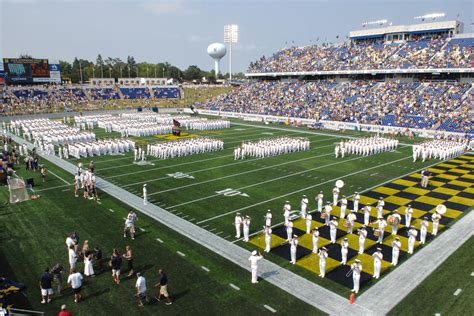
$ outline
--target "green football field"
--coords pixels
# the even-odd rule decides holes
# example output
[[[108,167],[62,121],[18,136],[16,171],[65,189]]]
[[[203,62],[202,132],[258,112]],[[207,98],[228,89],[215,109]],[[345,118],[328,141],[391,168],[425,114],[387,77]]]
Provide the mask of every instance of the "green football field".
[[[211,131],[186,131],[186,137],[208,136],[222,139],[226,145],[222,151],[164,160],[148,157],[147,161],[153,165],[140,166],[133,163],[133,152],[120,156],[108,156],[69,160],[74,163],[82,162],[86,167],[90,160],[94,160],[97,175],[141,197],[143,183],[147,184],[149,201],[219,236],[250,250],[257,249],[266,211],[271,208],[276,231],[283,221],[283,204],[287,199],[297,211],[303,194],[308,195],[310,211],[316,208],[314,197],[322,190],[328,201],[332,199],[331,192],[337,179],[342,179],[345,183],[340,195],[352,195],[355,191],[366,192],[405,177],[414,177],[422,168],[442,163],[436,160],[412,163],[410,140],[403,138],[397,150],[367,157],[352,155],[336,159],[334,155],[334,144],[344,138],[366,136],[361,133],[314,132],[303,128],[265,126],[255,123],[235,122],[230,129]],[[128,207],[105,195],[100,204],[74,197],[67,182],[72,183],[72,176],[47,163],[49,172],[46,183],[41,183],[37,177],[35,191],[44,198],[6,207],[4,238],[17,239],[21,236],[22,252],[14,248],[14,241],[2,246],[12,270],[18,276],[23,273],[30,284],[46,265],[59,260],[67,266],[67,256],[63,245],[65,234],[73,230],[82,231],[81,239],[97,240],[103,249],[122,248],[129,242],[122,239],[120,229]],[[316,313],[314,309],[263,281],[255,289],[248,285],[249,273],[205,250],[150,219],[141,220],[138,225],[145,230],[135,242],[138,251],[147,256],[139,256],[151,284],[156,280],[155,270],[162,264],[172,267],[169,278],[176,280],[178,295],[183,291],[180,307],[173,305],[170,310],[177,313],[185,311],[202,312],[199,308],[221,311],[229,304],[236,307],[235,313],[258,313],[269,312],[262,305],[268,305],[281,312]],[[245,141],[284,136],[309,137],[312,150],[267,158],[248,158],[236,161],[233,156],[233,149]],[[89,302],[98,309],[102,301],[112,302],[104,307],[108,313],[117,312],[129,305],[136,306],[132,297],[134,280],[127,281],[129,285],[114,289],[108,272],[89,282],[92,293],[98,293]],[[292,265],[281,255],[270,253],[264,257],[345,297],[351,293],[347,287],[328,278],[322,279],[304,265]],[[249,229],[254,238],[248,243],[236,239],[233,221],[236,211],[253,218]],[[173,139],[173,136],[135,137],[138,146]],[[456,178],[448,181],[466,183],[466,187],[458,190],[462,194],[473,194],[470,184]],[[119,137],[117,133],[105,133],[99,129],[93,130],[98,137]],[[151,305],[144,309],[150,313],[169,307]],[[454,221],[463,212],[452,209],[450,215]],[[85,312],[90,308],[86,300],[78,309]],[[210,266],[211,274],[206,273],[200,266]],[[177,250],[187,253],[185,258],[175,254]],[[34,299],[31,303],[35,309],[42,309]],[[236,291],[228,283],[236,284],[242,290]],[[170,240],[162,244],[156,242],[156,238]],[[28,294],[33,297],[36,291],[29,289]],[[460,161],[461,168],[469,159]],[[34,203],[41,203],[41,207],[33,207]],[[63,300],[73,303],[70,297]]]

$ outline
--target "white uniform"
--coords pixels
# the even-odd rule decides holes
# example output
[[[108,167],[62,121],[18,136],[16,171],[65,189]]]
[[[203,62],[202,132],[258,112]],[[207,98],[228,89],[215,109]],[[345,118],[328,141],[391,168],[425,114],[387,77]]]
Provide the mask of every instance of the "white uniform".
[[[432,218],[432,233],[435,237],[437,234],[439,226],[439,222],[441,218],[441,215],[437,213],[434,213],[431,218]]]
[[[380,277],[381,267],[383,256],[383,254],[382,253],[377,251],[377,252],[372,255],[374,259],[374,272],[373,276],[376,280],[377,279]]]
[[[293,264],[296,264],[296,256],[298,243],[298,239],[294,238],[292,238],[290,242],[290,251],[291,261],[289,261]]]
[[[408,233],[408,252],[409,254],[413,254],[415,244],[418,233],[416,229],[410,229]]]
[[[265,216],[265,226],[271,226],[272,218],[272,214],[271,212],[267,212]]]
[[[407,207],[405,211],[405,225],[406,227],[410,227],[411,226],[411,222],[413,213],[413,209],[411,207]]]
[[[264,230],[265,236],[265,252],[270,252],[271,246],[271,241],[272,229],[270,227],[266,227]]]
[[[313,251],[311,252],[315,253],[318,253],[318,247],[319,231],[316,229],[315,229],[312,234],[312,239]]]
[[[347,217],[348,223],[349,221],[348,233],[351,234],[353,233],[353,230],[354,224],[357,218],[354,212],[352,212],[348,214]]]
[[[366,237],[367,237],[367,233],[366,229],[360,229],[359,232],[359,254],[363,254],[364,253]]]
[[[305,218],[306,216],[307,206],[309,202],[307,197],[303,197],[301,201],[301,218]]]
[[[333,205],[336,206],[337,204],[339,193],[340,192],[339,188],[335,187],[333,190]]]
[[[426,220],[422,220],[420,227],[420,240],[421,244],[425,244],[427,235],[429,222]]]
[[[289,221],[287,225],[286,224],[287,240],[290,241],[292,239],[293,235],[293,226],[294,226],[293,222]]]
[[[340,217],[341,219],[345,218],[346,214],[346,211],[348,202],[346,198],[344,197],[341,201],[340,213]]]
[[[342,265],[346,265],[347,264],[348,246],[349,245],[348,241],[344,240],[341,243],[341,255],[342,259],[341,263]]]
[[[358,212],[359,206],[360,196],[357,192],[357,195],[356,193],[353,199],[353,210],[356,212]]]
[[[323,278],[325,277],[326,263],[326,259],[328,256],[327,252],[325,250],[321,249],[319,252],[319,268],[320,272],[319,276]]]
[[[241,236],[241,226],[243,221],[241,216],[240,215],[236,215],[234,220],[235,230],[236,228],[236,233],[235,237],[238,238],[242,237]]]
[[[323,202],[324,195],[321,193],[319,193],[316,199],[317,201],[318,212],[322,212]]]
[[[312,215],[308,213],[306,216],[305,220],[306,226],[306,233],[309,234],[310,234],[311,230],[312,219]]]
[[[249,234],[250,218],[245,218],[243,221],[243,236],[244,234],[243,240],[244,242],[248,242],[249,240]]]
[[[362,265],[359,263],[354,263],[351,266],[352,271],[353,269],[353,287],[352,291],[356,293],[356,295],[359,291],[360,287],[360,278],[362,270]]]
[[[143,204],[146,205],[147,205],[147,189],[145,185],[143,187]]]
[[[367,226],[369,225],[370,219],[371,206],[367,205],[364,208],[364,225]]]
[[[398,240],[394,240],[392,243],[392,261],[391,263],[394,267],[395,266],[398,264],[399,255],[401,246],[401,242]]]
[[[331,220],[329,225],[330,227],[330,235],[331,243],[333,243],[333,245],[336,241],[337,232],[338,222],[337,220]]]
[[[258,261],[262,259],[263,257],[264,256],[254,255],[252,254],[249,258],[249,259],[251,266],[251,276],[252,274],[251,282],[254,283],[258,283],[258,278],[257,274],[258,266]]]

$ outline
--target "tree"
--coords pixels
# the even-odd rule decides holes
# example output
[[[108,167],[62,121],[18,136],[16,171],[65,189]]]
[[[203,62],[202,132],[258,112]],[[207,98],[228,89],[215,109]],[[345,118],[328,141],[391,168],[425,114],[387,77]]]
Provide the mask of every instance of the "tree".
[[[19,58],[26,59],[31,59],[33,58],[30,54],[24,53],[26,54],[21,54],[20,53]]]
[[[95,71],[98,75],[100,73],[101,78],[105,77],[104,76],[104,71],[103,66],[104,68],[104,62],[102,57],[100,53],[97,57],[95,67]],[[97,77],[99,76],[97,75],[96,75]]]
[[[71,79],[72,66],[69,62],[60,60],[59,62],[62,80],[66,81],[70,81]]]
[[[129,76],[133,78],[138,76],[137,73],[137,64],[133,56],[128,56],[127,59],[127,65],[126,65]]]
[[[92,70],[91,66],[93,66],[93,63],[87,60],[82,59],[78,59],[77,56],[72,63],[71,76],[71,80],[73,83],[77,83],[81,82],[81,74],[82,76],[82,81],[83,83],[89,80],[90,78],[90,73],[88,73]],[[89,67],[90,71],[86,71]]]
[[[184,74],[184,79],[189,81],[194,80],[201,80],[201,79],[203,76],[203,72],[199,67],[195,65],[191,65],[184,71],[183,76]]]

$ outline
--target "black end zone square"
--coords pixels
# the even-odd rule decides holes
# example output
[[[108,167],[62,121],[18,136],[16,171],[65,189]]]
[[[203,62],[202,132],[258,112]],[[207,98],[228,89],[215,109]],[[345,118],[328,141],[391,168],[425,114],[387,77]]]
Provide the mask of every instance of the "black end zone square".
[[[283,244],[283,245],[276,247],[271,250],[271,253],[273,253],[279,256],[284,258],[289,261],[291,260],[290,248],[290,244],[288,243]],[[298,245],[296,255],[296,259],[298,260],[312,253],[312,251],[304,247]]]
[[[353,287],[353,280],[352,273],[350,274],[346,277],[350,270],[350,266],[348,265],[344,265],[346,266],[340,266],[337,268],[327,273],[325,277],[338,283],[346,287],[347,288],[352,289]],[[371,275],[363,271],[361,272],[360,281],[360,289],[366,283],[372,279]],[[365,269],[364,266],[363,269]]]
[[[470,207],[462,204],[461,204],[449,201],[445,201],[447,202],[444,202],[444,205],[449,208],[459,211],[465,211],[465,210]]]
[[[450,199],[452,196],[448,194],[438,193],[440,192],[432,192],[434,191],[427,193],[426,196],[435,198],[439,199],[446,200]]]
[[[451,184],[447,183],[442,186],[444,188],[446,188],[451,189],[459,191],[462,191],[466,189],[465,187]]]
[[[434,176],[436,177],[433,177],[429,180],[440,182],[447,183],[451,181],[452,181],[454,180],[438,177]]]
[[[395,210],[401,207],[399,206],[401,205],[394,204],[389,202],[385,202],[384,210],[394,211]]]
[[[470,199],[473,200],[474,200],[474,194],[472,193],[464,192],[460,192],[460,193],[455,196],[457,196]]]
[[[287,238],[286,226],[282,225],[272,230],[272,234],[273,234],[286,240]],[[305,234],[305,232],[295,227],[293,227],[293,235],[301,236]]]
[[[446,216],[442,216],[439,222],[440,224],[445,226],[449,224],[449,223],[454,219]]]
[[[363,224],[364,224],[364,214],[359,212],[354,214],[356,214],[356,222]],[[372,216],[369,217],[369,222],[373,222],[377,220],[377,218]]]
[[[378,244],[366,250],[365,249],[365,253],[372,256],[377,250],[377,248],[381,248],[382,249],[383,259],[384,261],[391,262],[392,260],[392,247],[384,244]],[[407,253],[401,250],[400,249],[399,260],[407,255]],[[372,264],[372,268],[373,270],[373,266]]]
[[[461,176],[461,177],[457,179],[457,180],[465,182],[474,183],[474,179],[469,178]]]
[[[434,208],[436,207],[432,205],[431,205],[416,201],[412,201],[411,204],[412,208],[418,209],[423,211],[428,212]]]
[[[401,179],[417,183],[421,182],[420,181],[420,179],[418,178],[413,177],[409,176],[406,176],[402,178]]]
[[[401,191],[393,195],[395,196],[411,200],[414,200],[421,196],[420,195],[414,194],[409,192]]]
[[[330,230],[329,226],[323,226],[318,229],[321,237],[326,238],[324,239],[330,240]],[[337,229],[336,235],[336,239],[338,239],[347,234],[346,232],[339,229]],[[304,235],[304,232],[303,233]]]
[[[389,196],[389,195],[377,192],[371,191],[363,193],[363,196],[365,196],[378,200],[380,199],[380,197],[384,198],[384,199]]]
[[[374,231],[375,230],[371,228],[367,228],[367,238],[371,240],[375,241],[379,240],[377,239],[379,238],[373,235]],[[384,231],[384,237],[383,237],[384,239],[390,235],[391,234],[386,231]]]
[[[337,244],[330,244],[325,247],[328,249],[328,256],[335,260],[339,261],[340,262],[342,261],[341,248],[342,248],[340,244],[336,243]],[[351,258],[355,257],[358,253],[358,252],[350,248],[348,248],[347,260],[349,261]]]
[[[394,183],[387,183],[383,185],[385,186],[383,187],[393,188],[391,189],[401,190],[401,191],[406,189],[407,188],[409,187],[402,185]]]

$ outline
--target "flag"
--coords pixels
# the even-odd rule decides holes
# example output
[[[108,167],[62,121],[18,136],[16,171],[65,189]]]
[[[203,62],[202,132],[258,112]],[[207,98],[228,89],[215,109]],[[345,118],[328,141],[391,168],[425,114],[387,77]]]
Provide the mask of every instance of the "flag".
[[[173,118],[173,123],[174,127],[179,127],[182,125],[178,122],[180,121],[178,121],[174,119]]]

